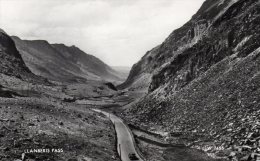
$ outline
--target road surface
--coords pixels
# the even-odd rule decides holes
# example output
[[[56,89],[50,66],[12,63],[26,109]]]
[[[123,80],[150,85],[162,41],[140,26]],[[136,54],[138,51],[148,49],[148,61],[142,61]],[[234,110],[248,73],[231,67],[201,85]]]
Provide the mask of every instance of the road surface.
[[[114,115],[104,111],[97,109],[93,109],[94,111],[102,113],[108,117],[109,117],[111,121],[115,124],[115,128],[117,135],[117,149],[122,161],[131,161],[128,156],[129,153],[135,153],[136,155],[139,159],[139,161],[143,161],[137,152],[135,148],[134,139],[132,134],[130,130],[123,122],[120,118]]]

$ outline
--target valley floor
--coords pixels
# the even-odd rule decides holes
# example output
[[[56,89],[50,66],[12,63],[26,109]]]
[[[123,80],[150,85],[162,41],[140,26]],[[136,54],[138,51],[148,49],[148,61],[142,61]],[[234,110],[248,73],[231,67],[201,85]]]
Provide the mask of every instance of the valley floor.
[[[29,84],[16,78],[12,78],[7,76],[1,75],[0,83],[3,85],[2,87],[5,94],[11,91],[17,94],[16,96],[10,94],[11,98],[0,97],[0,161],[20,161],[26,158],[31,161],[74,161],[78,160],[83,161],[100,161],[119,160],[116,150],[115,144],[116,140],[115,133],[113,125],[107,117],[90,110],[91,106],[83,106],[67,100],[72,99],[61,90],[64,88],[59,85],[41,85]],[[25,152],[25,157],[22,156]],[[63,99],[67,97],[69,99]]]
[[[138,99],[142,97],[143,93],[134,91],[111,91],[100,84],[89,85],[80,84],[66,85],[62,84],[42,85],[37,85],[33,83],[28,83],[19,79],[13,78],[1,74],[0,84],[2,85],[1,90],[7,93],[12,91],[9,98],[0,97],[0,161],[21,161],[22,154],[26,152],[25,157],[32,159],[29,161],[105,161],[120,160],[117,151],[115,130],[113,125],[109,118],[102,114],[92,111],[93,108],[98,108],[114,114],[121,117],[130,128],[133,133],[137,147],[136,150],[148,161],[176,161],[180,160],[185,161],[217,161],[204,152],[204,151],[185,146],[184,141],[180,138],[176,137],[174,142],[168,142],[161,133],[154,133],[150,131],[151,127],[145,127],[140,124],[133,124],[134,120],[129,119],[124,111],[132,106]],[[39,150],[44,150],[49,149],[49,152],[29,152],[34,149]]]

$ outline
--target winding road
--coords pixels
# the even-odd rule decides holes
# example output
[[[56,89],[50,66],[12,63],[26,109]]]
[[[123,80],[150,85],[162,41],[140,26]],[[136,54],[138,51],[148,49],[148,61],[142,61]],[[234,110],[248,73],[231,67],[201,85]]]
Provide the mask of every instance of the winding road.
[[[137,152],[135,146],[134,139],[132,133],[128,127],[123,122],[120,118],[114,115],[104,111],[98,109],[94,109],[92,110],[103,114],[110,118],[110,120],[114,123],[116,132],[117,134],[117,149],[118,153],[120,156],[122,161],[133,161],[128,158],[129,153],[134,153],[140,159],[137,161],[143,161],[140,156]]]

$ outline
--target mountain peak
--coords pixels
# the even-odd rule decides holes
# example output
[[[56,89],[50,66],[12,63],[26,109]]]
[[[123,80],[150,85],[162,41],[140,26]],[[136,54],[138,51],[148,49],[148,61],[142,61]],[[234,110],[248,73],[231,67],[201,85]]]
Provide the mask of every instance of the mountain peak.
[[[8,35],[2,30],[1,29],[0,43],[0,52],[1,56],[0,63],[0,73],[3,73],[9,75],[20,76],[26,74],[31,74],[30,70],[27,68],[21,56],[16,47],[14,42],[9,35]]]
[[[11,36],[12,40],[13,39],[21,40],[18,36]]]
[[[0,32],[6,34],[6,32],[0,28]]]

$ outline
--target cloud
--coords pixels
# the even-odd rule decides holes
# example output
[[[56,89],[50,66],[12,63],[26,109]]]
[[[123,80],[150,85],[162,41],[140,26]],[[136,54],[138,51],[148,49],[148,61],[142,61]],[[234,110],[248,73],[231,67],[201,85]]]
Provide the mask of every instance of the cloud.
[[[194,13],[198,10],[204,0],[43,0],[0,0],[0,25],[5,31],[12,35],[16,35],[25,39],[45,39],[53,43],[64,43],[68,45],[76,45],[88,53],[97,56],[110,65],[125,65],[130,66],[137,61],[149,50],[159,44],[175,29],[179,27],[189,20]]]

